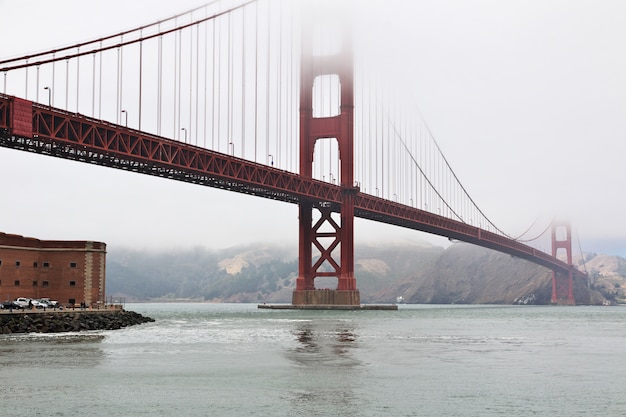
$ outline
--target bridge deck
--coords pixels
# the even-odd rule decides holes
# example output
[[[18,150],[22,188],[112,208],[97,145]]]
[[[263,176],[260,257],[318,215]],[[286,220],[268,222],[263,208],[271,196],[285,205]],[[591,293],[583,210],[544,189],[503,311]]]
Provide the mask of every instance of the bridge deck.
[[[309,201],[319,206],[334,206],[339,210],[342,192],[356,192],[354,216],[421,231],[482,246],[533,262],[558,272],[567,273],[571,267],[562,261],[522,243],[468,224],[415,208],[359,192],[358,188],[343,187],[312,179],[304,178],[296,174],[217,152],[50,107],[6,95],[0,95],[0,146],[84,162],[218,188],[296,204],[302,201]]]

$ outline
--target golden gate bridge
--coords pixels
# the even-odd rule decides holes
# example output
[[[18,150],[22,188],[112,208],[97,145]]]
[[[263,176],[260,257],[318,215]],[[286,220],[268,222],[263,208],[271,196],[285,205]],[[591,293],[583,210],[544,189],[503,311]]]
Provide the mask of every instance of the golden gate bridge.
[[[354,272],[354,216],[480,245],[537,263],[553,271],[553,302],[574,304],[573,280],[584,276],[572,266],[571,233],[567,223],[550,224],[543,233],[530,239],[511,236],[498,228],[470,197],[414,106],[385,74],[386,67],[368,45],[349,9],[329,11],[285,1],[215,1],[172,17],[93,40],[0,61],[0,146],[173,179],[299,205],[299,272],[293,304],[360,304]],[[324,277],[337,278],[337,290],[317,292],[314,280]],[[549,241],[551,251],[530,244],[539,237]]]

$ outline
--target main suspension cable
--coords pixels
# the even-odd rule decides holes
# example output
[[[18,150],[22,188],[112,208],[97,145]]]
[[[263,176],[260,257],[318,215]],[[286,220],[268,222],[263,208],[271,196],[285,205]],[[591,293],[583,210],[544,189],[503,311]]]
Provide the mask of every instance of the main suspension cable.
[[[67,59],[71,59],[95,53],[102,52],[131,45],[171,33],[185,29],[230,13],[245,7],[257,1],[258,0],[249,0],[231,8],[204,18],[179,26],[152,34],[126,41],[120,41],[119,43],[93,49],[84,50],[83,52],[78,52],[57,57],[29,62],[22,64],[12,65],[0,68],[0,72],[4,72],[39,65],[50,63]],[[122,37],[126,34],[136,32],[147,27],[156,25],[152,24],[128,31],[121,32],[117,34],[71,46],[62,48],[56,50],[43,52],[32,55],[9,59],[10,60],[0,61],[0,65],[8,63],[27,60],[33,56],[41,57],[62,51],[66,51],[97,43],[103,40],[108,40],[118,37]],[[176,19],[175,16],[164,21]],[[207,5],[192,9],[197,10]],[[182,16],[187,13],[184,13],[177,16]]]

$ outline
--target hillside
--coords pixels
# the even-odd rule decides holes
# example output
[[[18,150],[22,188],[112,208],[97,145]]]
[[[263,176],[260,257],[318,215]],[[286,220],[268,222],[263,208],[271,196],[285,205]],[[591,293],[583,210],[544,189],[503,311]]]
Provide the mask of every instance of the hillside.
[[[403,296],[406,302],[412,303],[469,304],[549,304],[551,299],[552,280],[552,272],[533,263],[504,254],[469,244],[458,243],[453,245],[424,270],[397,282],[391,287],[378,294],[379,298],[389,299],[393,296]],[[606,298],[597,291],[588,288],[585,282],[576,279],[574,286],[574,296],[578,304],[602,304]]]
[[[359,245],[355,252],[355,272],[363,303],[391,303],[400,295],[409,303],[491,303],[506,304],[519,303],[546,304],[550,302],[551,290],[551,272],[534,264],[486,249],[467,244],[455,244],[446,249],[425,243],[397,242],[375,245]],[[249,245],[217,251],[201,249],[160,252],[128,250],[110,250],[107,262],[107,295],[138,301],[159,300],[163,301],[188,300],[219,302],[290,302],[297,275],[297,255],[294,248],[257,245]],[[585,282],[575,282],[575,297],[579,304],[601,304],[605,299],[601,293],[606,293],[609,299],[616,301],[623,299],[625,259],[592,255],[585,265],[595,279],[595,288],[588,288]],[[316,282],[317,288],[334,288],[337,279],[321,279]]]
[[[579,261],[579,268],[586,270],[591,278],[592,287],[603,293],[610,301],[622,304],[626,304],[626,259],[615,256],[588,254],[583,262]]]
[[[153,252],[130,250],[110,250],[107,261],[107,293],[115,297],[125,297],[129,300],[164,300],[187,299],[220,302],[290,302],[297,275],[297,254],[294,249],[256,245],[250,245],[218,251],[199,249],[184,251]],[[363,302],[375,302],[373,295],[400,279],[421,268],[424,261],[428,261],[439,255],[444,249],[427,244],[397,243],[377,247],[371,246],[362,246],[356,249],[355,271]],[[330,288],[336,286],[336,279],[319,279],[316,285],[320,288]]]

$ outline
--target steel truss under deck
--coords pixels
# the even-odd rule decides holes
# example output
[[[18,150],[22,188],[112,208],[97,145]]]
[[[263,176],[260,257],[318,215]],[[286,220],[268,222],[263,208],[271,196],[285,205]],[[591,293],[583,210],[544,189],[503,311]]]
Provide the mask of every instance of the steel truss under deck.
[[[489,248],[531,261],[560,273],[569,274],[572,269],[568,264],[548,254],[516,241],[462,222],[360,192],[357,187],[343,187],[300,176],[296,174],[228,155],[146,133],[10,96],[0,95],[0,146],[182,181],[296,204],[305,202],[319,208],[340,213],[344,193],[354,194],[354,216],[439,235]]]

